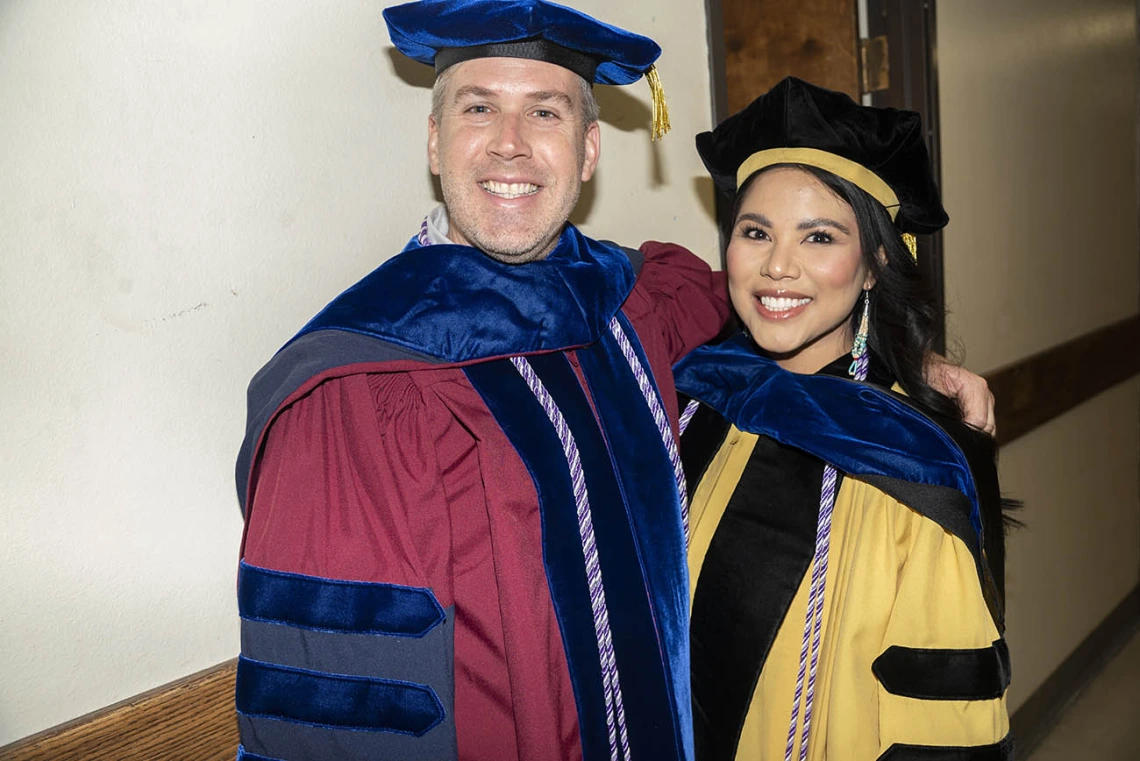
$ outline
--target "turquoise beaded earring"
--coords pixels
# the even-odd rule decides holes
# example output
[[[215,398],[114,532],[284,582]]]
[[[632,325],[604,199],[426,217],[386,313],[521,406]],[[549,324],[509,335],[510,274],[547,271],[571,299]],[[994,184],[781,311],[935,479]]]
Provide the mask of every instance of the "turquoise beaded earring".
[[[850,376],[858,376],[858,366],[862,358],[866,355],[869,326],[869,309],[870,289],[865,289],[863,309],[858,330],[855,337],[851,354],[853,359],[848,371]]]

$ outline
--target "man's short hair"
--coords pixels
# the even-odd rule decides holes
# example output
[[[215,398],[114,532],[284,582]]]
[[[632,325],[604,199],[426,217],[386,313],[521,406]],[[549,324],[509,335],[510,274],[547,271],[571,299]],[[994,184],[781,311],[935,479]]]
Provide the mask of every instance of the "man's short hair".
[[[591,125],[599,120],[600,108],[594,95],[592,84],[580,77],[576,77],[580,87],[580,100],[582,105],[583,131]],[[432,89],[432,114],[438,124],[441,120],[444,102],[444,95],[449,81],[454,71],[454,67],[449,67],[438,75]]]

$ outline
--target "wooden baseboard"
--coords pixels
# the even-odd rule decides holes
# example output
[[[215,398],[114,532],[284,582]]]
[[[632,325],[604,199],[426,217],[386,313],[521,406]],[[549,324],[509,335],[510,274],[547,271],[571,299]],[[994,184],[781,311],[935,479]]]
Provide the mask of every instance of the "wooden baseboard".
[[[1085,639],[1020,707],[1011,718],[1011,731],[1019,758],[1027,758],[1056,724],[1059,718],[1080,693],[1113,659],[1128,642],[1140,626],[1140,586],[1136,586],[1129,594]],[[1016,680],[1016,662],[1014,666]]]
[[[236,756],[238,735],[233,696],[237,660],[232,660],[29,737],[0,749],[0,761],[167,761],[233,761]]]

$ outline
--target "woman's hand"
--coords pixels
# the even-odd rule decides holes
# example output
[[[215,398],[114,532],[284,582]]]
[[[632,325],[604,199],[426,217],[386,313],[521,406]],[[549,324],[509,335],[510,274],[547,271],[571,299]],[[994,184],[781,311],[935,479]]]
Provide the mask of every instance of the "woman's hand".
[[[957,365],[952,364],[941,355],[931,354],[926,366],[926,381],[937,390],[956,401],[963,414],[964,422],[992,436],[996,436],[996,423],[994,405],[994,398],[985,379]]]

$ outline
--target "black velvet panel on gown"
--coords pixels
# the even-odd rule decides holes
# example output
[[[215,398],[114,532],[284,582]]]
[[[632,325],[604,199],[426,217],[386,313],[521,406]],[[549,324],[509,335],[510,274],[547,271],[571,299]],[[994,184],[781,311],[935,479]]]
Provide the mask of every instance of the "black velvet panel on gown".
[[[691,633],[695,741],[698,759],[733,759],[760,672],[780,626],[812,560],[824,462],[761,436],[721,520],[704,561],[693,602]]]

